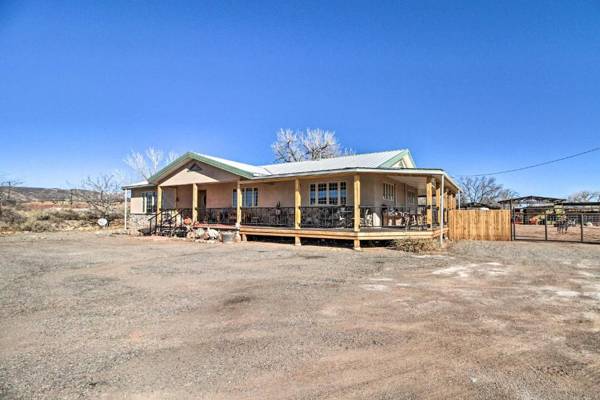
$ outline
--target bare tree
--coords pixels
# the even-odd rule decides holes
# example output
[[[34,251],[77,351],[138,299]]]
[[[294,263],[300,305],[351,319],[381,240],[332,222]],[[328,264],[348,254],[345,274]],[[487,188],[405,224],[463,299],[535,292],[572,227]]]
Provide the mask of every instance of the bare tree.
[[[509,200],[510,199],[515,198],[519,196],[519,193],[511,189],[507,188],[502,188],[498,193],[495,201]]]
[[[128,166],[142,179],[146,180],[160,170],[160,168],[174,161],[179,156],[174,152],[172,151],[168,153],[166,157],[163,151],[151,147],[142,152],[131,151],[125,158],[123,162]]]
[[[108,220],[110,220],[115,211],[122,201],[120,185],[114,174],[107,174],[96,177],[88,177],[82,181],[79,189],[72,192],[74,196],[87,203],[90,208],[94,210],[100,215]]]
[[[23,184],[23,181],[17,179],[11,178],[7,178],[3,176],[0,176],[0,217],[2,214],[2,210],[6,202],[10,202],[13,191],[14,188]]]
[[[300,148],[298,135],[292,129],[280,129],[277,135],[277,141],[271,145],[277,162],[292,162],[304,160],[304,157]]]
[[[340,156],[342,152],[333,132],[320,129],[307,129],[302,138],[302,143],[306,159],[313,160],[318,160]]]
[[[294,131],[290,129],[280,129],[277,135],[277,141],[271,145],[277,162],[290,162],[308,160],[318,160],[335,157],[348,154],[352,154],[352,150],[342,149],[335,136],[335,132],[321,129],[307,129],[304,131]]]
[[[592,191],[585,190],[577,192],[576,192],[572,194],[569,196],[569,200],[573,202],[587,202],[600,201],[600,191]]]
[[[464,198],[466,202],[488,204],[492,204],[502,200],[518,196],[516,192],[510,189],[504,188],[502,184],[497,183],[494,177],[484,177],[465,177],[460,179],[460,183]]]

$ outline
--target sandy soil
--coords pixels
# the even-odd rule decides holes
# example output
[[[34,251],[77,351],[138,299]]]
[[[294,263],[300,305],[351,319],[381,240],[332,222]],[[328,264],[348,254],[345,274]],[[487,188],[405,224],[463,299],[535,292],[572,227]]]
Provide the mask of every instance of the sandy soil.
[[[368,249],[360,253],[347,249],[260,243],[218,245],[124,237],[99,237],[93,232],[0,237],[0,398],[257,399],[397,399],[502,398],[545,399],[600,398],[600,245],[514,242],[461,242],[444,254],[412,255],[384,249]]]

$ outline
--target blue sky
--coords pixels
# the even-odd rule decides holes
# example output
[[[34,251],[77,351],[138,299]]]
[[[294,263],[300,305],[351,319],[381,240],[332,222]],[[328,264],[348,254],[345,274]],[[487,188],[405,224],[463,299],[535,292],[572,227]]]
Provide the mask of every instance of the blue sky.
[[[278,129],[316,127],[335,130],[341,143],[359,152],[409,147],[420,167],[443,167],[454,175],[489,172],[548,160],[600,145],[600,3],[596,1],[445,2],[435,1],[370,2],[334,1],[265,2],[43,1],[37,2],[0,0],[0,172],[35,186],[62,186],[102,172],[125,168],[122,161],[127,152],[153,146],[182,153],[191,150],[252,163],[272,162],[270,146]],[[600,151],[573,160],[520,173],[498,176],[499,181],[523,194],[563,195],[584,188],[600,190]]]

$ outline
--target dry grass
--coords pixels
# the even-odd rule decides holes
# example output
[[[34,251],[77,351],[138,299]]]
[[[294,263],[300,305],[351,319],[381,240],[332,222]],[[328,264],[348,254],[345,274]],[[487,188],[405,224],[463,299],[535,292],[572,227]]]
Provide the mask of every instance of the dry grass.
[[[80,229],[93,229],[97,227],[96,221],[100,217],[94,212],[86,209],[76,208],[65,208],[61,207],[47,208],[27,207],[25,204],[18,207],[4,207],[0,219],[0,232],[47,232]],[[120,223],[118,215],[115,215],[113,225]]]
[[[415,254],[434,252],[440,249],[439,241],[434,239],[403,239],[393,241],[392,247],[397,250],[398,250],[410,253],[417,253]]]

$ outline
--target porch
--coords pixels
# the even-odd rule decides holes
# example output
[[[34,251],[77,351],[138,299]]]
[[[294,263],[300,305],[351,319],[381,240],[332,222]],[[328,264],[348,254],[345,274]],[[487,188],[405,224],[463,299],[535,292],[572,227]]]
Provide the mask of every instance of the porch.
[[[415,238],[435,237],[440,235],[442,225],[446,223],[447,209],[455,207],[454,192],[447,187],[443,189],[442,179],[430,176],[404,176],[400,174],[379,175],[375,174],[343,174],[320,177],[296,178],[285,180],[257,180],[166,186],[157,186],[158,212],[153,217],[155,231],[166,225],[170,232],[174,227],[228,229],[238,229],[243,239],[250,235],[294,237],[299,245],[302,237],[355,240],[355,247],[360,247],[360,240],[390,240],[410,237]]]

